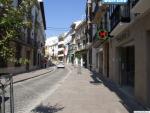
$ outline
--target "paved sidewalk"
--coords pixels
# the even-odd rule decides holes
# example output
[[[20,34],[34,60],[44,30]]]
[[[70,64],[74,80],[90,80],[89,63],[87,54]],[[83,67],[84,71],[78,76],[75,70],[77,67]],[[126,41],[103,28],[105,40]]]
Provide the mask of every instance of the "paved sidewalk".
[[[50,72],[54,70],[55,67],[48,67],[48,68],[36,70],[24,73],[18,74],[14,76],[13,77],[13,82],[16,83],[27,80],[33,78],[43,75]]]
[[[90,71],[86,69],[82,69],[81,72],[81,74],[78,73],[78,68],[74,68],[71,66],[69,66],[70,69],[70,73],[68,77],[59,83],[60,85],[57,90],[56,90],[45,100],[38,106],[34,109],[33,108],[32,113],[79,113],[129,113],[129,112],[126,107],[123,103],[123,100],[120,99],[115,92],[111,91],[110,89],[105,86],[101,80],[97,81],[94,80],[91,76],[94,74],[90,72]]]

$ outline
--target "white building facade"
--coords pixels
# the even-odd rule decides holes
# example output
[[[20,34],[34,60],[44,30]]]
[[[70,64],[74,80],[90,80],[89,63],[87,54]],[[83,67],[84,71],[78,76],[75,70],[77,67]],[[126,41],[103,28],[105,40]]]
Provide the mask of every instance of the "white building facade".
[[[86,21],[84,20],[76,27],[75,32],[75,40],[76,44],[75,55],[75,64],[82,67],[85,66],[86,68],[87,58],[86,43],[86,37],[85,33],[86,29]]]
[[[52,37],[50,37],[46,40],[45,49],[46,47],[45,53],[46,51],[46,55],[45,55],[48,59],[50,61],[54,62],[58,60],[58,37],[56,36]]]

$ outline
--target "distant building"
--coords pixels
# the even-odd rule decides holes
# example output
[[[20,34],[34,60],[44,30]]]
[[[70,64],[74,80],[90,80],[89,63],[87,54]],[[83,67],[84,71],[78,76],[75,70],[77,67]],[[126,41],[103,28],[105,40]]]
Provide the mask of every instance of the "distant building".
[[[54,62],[58,60],[58,37],[56,36],[54,37],[50,37],[46,40],[45,49],[46,47],[45,52],[45,56],[47,57],[49,61]]]
[[[84,20],[76,27],[75,32],[75,40],[76,44],[75,57],[75,64],[82,67],[85,66],[86,68],[87,64],[87,57],[86,42],[86,37],[85,33],[86,29],[86,21]]]
[[[65,36],[64,43],[65,47],[64,54],[64,59],[66,63],[69,63],[69,54],[70,56],[69,51],[69,47],[71,40],[72,36],[71,38],[71,31],[69,31]]]
[[[76,30],[78,26],[83,22],[81,21],[75,21],[77,22],[73,22],[71,26],[71,32],[70,30],[71,39],[69,44],[68,45],[68,58],[70,63],[78,65],[77,62],[76,58],[75,53],[77,50],[76,36]]]
[[[58,60],[60,61],[64,61],[64,52],[65,48],[64,43],[64,35],[60,35],[58,38]]]

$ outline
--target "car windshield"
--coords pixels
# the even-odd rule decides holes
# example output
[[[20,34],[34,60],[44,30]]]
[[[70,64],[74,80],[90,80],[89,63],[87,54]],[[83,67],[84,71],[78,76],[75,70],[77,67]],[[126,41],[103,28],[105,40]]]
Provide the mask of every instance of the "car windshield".
[[[63,62],[59,62],[58,64],[63,64]]]

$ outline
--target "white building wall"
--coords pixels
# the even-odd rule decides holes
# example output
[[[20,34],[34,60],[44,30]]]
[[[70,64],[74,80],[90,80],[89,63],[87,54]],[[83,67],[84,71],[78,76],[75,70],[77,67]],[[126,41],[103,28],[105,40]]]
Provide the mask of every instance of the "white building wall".
[[[76,56],[75,61],[75,65],[78,66],[78,58]]]
[[[81,55],[81,67],[83,67],[83,57]]]

